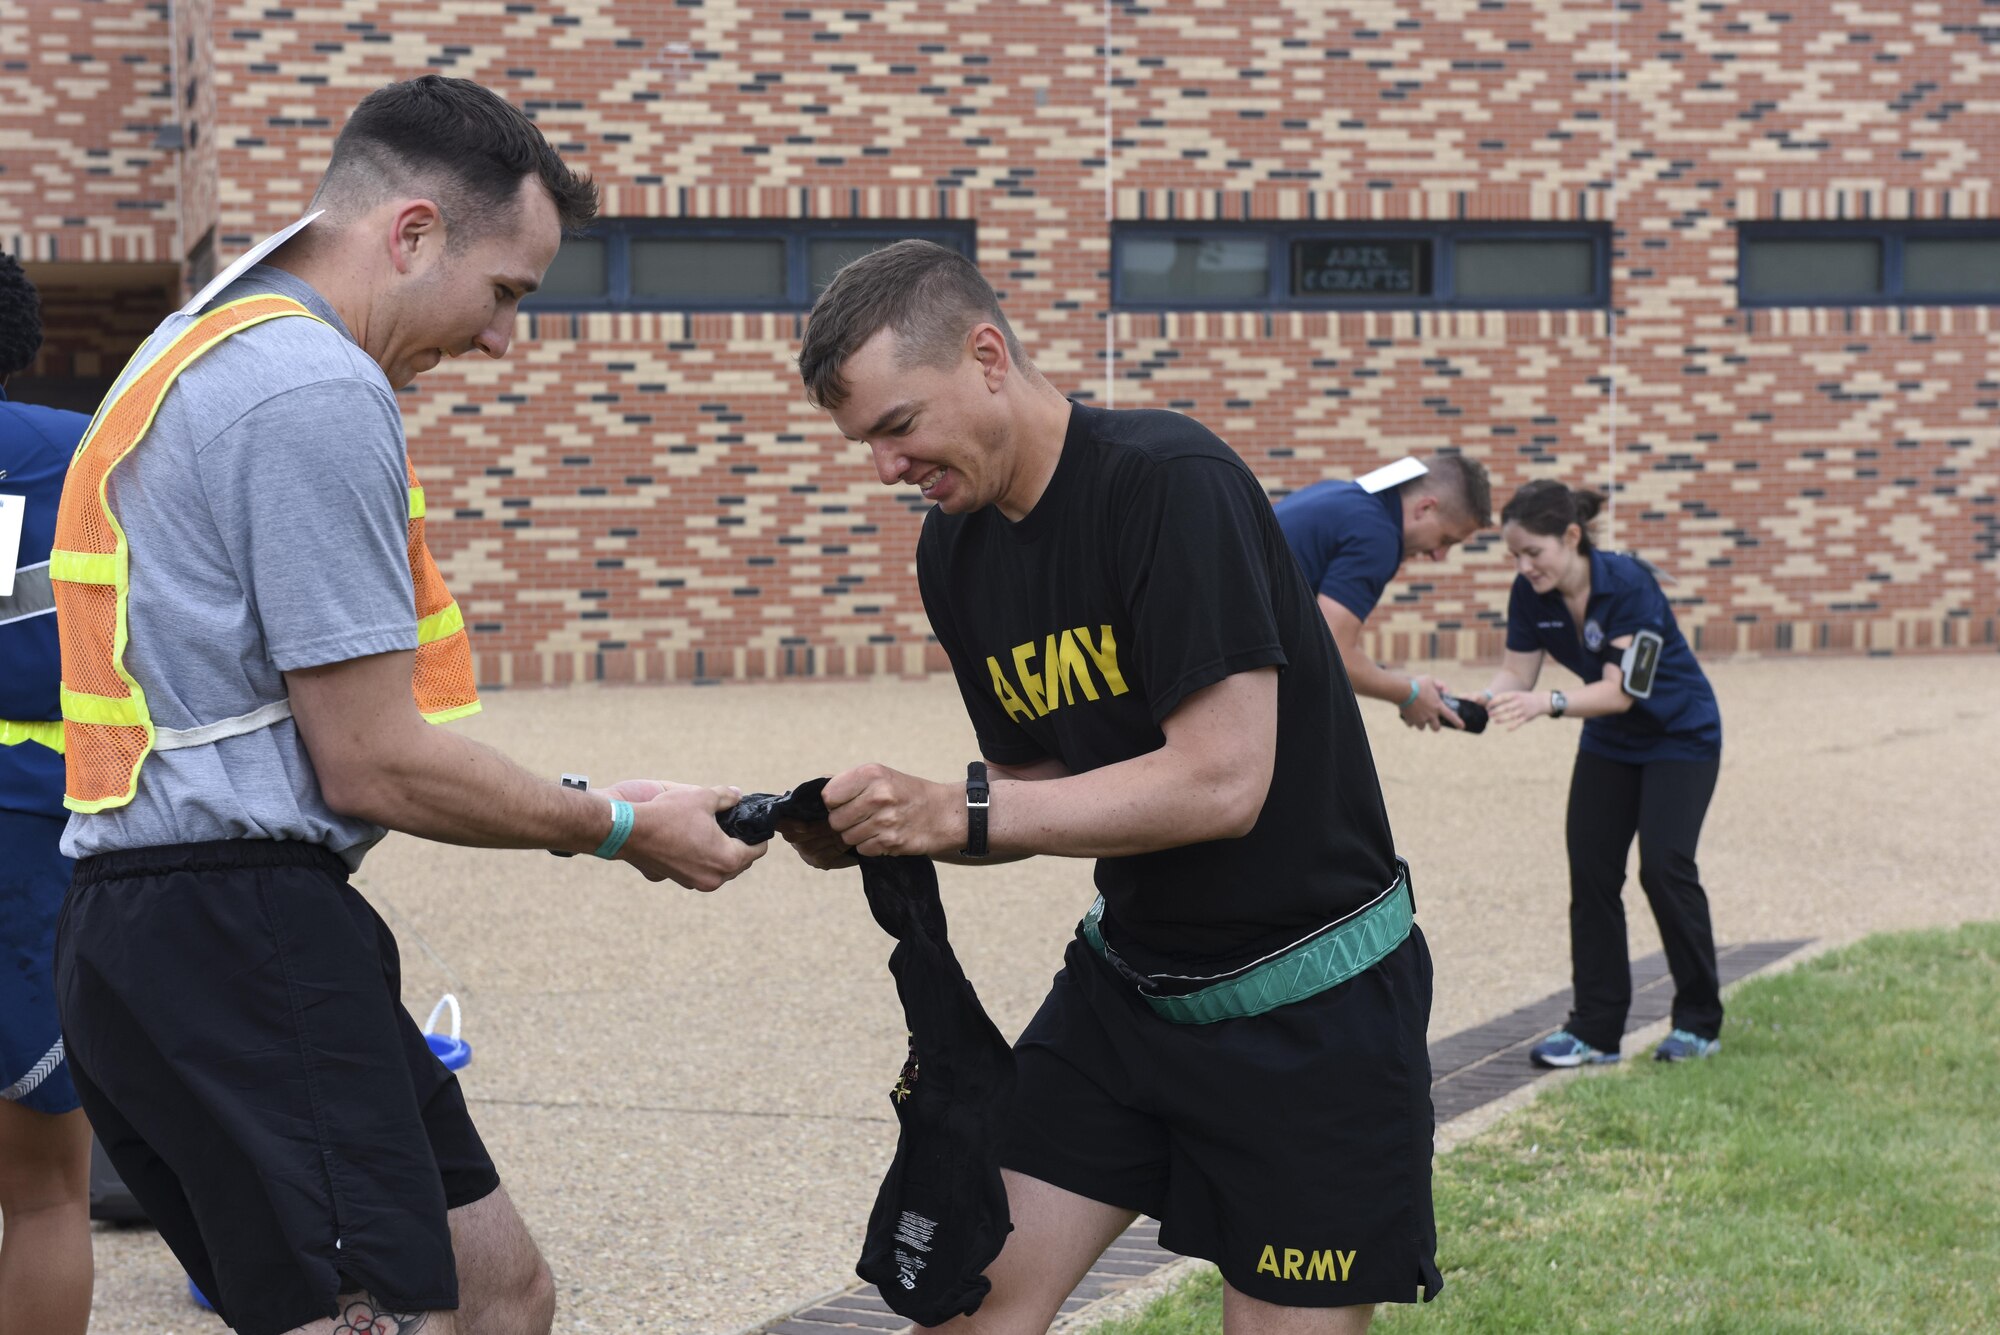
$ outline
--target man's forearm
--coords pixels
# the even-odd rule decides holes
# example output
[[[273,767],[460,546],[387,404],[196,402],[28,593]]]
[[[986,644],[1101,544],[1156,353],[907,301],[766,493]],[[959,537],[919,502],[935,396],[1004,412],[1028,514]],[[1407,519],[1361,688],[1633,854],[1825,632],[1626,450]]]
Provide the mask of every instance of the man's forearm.
[[[1392,671],[1376,663],[1359,648],[1358,628],[1349,637],[1336,633],[1334,639],[1336,652],[1340,657],[1352,688],[1357,696],[1379,699],[1400,706],[1409,698],[1412,676]]]
[[[1192,773],[1185,760],[1166,748],[1079,775],[1036,782],[1005,780],[994,782],[988,820],[993,859],[967,860],[980,862],[1038,854],[1087,858],[1128,856],[1248,834],[1260,813],[1268,785],[1253,793],[1233,776]]]
[[[1357,695],[1378,699],[1400,706],[1409,698],[1413,676],[1386,668],[1374,662],[1364,653],[1360,652],[1357,645],[1354,651],[1343,655],[1343,665],[1347,671],[1350,682]]]
[[[1163,743],[1147,753],[1077,775],[1064,774],[1050,761],[1024,779],[1002,779],[991,783],[987,848],[998,859],[1037,854],[1083,857],[1127,856],[1245,835],[1256,825],[1272,782],[1277,744],[1277,669],[1269,666],[1232,675],[1185,697],[1162,723]],[[952,858],[965,844],[968,824],[963,785],[931,781],[871,762],[832,776],[824,790],[830,834],[840,842],[805,835],[795,839],[807,860],[821,866],[844,865],[843,847],[865,856],[906,855]]]
[[[329,802],[344,813],[426,839],[468,846],[498,848],[546,848],[572,852],[592,852],[611,831],[611,808],[606,798],[568,788],[534,775],[491,748],[442,728],[426,725],[389,759],[371,769],[354,791],[329,795]]]

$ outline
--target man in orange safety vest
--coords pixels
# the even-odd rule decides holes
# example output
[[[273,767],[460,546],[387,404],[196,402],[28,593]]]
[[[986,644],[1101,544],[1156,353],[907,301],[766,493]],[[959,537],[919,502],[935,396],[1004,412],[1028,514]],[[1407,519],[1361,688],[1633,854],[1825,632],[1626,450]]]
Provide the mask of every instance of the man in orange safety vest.
[[[462,1094],[401,1005],[395,938],[347,878],[388,829],[460,845],[594,853],[706,892],[739,875],[762,850],[724,837],[713,816],[736,799],[733,790],[634,780],[594,793],[545,781],[440,724],[479,708],[463,620],[427,548],[424,493],[409,462],[395,392],[452,356],[506,354],[519,302],[539,284],[563,236],[595,218],[596,186],[567,168],[525,114],[476,83],[431,75],[379,89],[361,101],[339,136],[310,214],[248,254],[158,329],[123,373],[78,450],[60,504],[49,570],[62,642],[68,855],[78,860],[56,946],[56,991],[78,1094],[113,1163],[191,1276],[235,1329],[250,1335],[341,1329],[548,1331],[554,1285],[468,1115]]]

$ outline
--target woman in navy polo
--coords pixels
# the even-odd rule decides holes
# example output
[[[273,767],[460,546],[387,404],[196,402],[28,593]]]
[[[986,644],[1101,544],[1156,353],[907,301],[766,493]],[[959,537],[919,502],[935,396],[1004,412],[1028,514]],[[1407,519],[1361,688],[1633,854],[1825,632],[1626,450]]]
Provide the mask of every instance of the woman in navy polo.
[[[1530,1051],[1536,1064],[1559,1067],[1616,1061],[1632,994],[1622,892],[1628,853],[1635,833],[1640,845],[1640,882],[1654,913],[1676,988],[1671,1033],[1654,1052],[1660,1061],[1707,1057],[1717,1052],[1723,1015],[1708,901],[1697,874],[1696,846],[1719,772],[1722,724],[1714,694],[1684,637],[1650,567],[1633,556],[1599,551],[1588,533],[1604,497],[1543,479],[1523,486],[1502,510],[1502,535],[1518,571],[1510,596],[1505,661],[1486,692],[1492,718],[1512,729],[1538,717],[1585,719],[1568,802],[1566,835],[1571,874],[1571,940],[1574,1004],[1566,1025]],[[1532,689],[1548,654],[1586,683],[1573,694]]]

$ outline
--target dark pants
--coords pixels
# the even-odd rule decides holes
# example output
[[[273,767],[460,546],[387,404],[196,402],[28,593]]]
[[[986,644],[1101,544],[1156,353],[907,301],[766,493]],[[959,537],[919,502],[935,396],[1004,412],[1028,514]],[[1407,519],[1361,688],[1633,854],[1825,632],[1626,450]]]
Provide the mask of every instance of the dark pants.
[[[1671,1024],[1710,1040],[1719,1037],[1723,1014],[1708,901],[1699,880],[1695,855],[1701,827],[1718,778],[1719,760],[1626,764],[1581,751],[1574,767],[1567,817],[1567,840],[1571,877],[1571,939],[1574,1003],[1566,1028],[1582,1041],[1608,1053],[1618,1051],[1631,999],[1631,979],[1622,892],[1629,849],[1636,833],[1640,849],[1640,883],[1651,906],[1676,988]]]

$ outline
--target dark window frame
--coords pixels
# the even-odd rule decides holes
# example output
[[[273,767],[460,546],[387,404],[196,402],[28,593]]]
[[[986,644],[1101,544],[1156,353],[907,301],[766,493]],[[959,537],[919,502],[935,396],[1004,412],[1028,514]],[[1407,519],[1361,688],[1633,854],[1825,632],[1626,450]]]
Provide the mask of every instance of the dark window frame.
[[[606,241],[606,293],[602,298],[531,295],[522,310],[537,315],[610,312],[799,313],[809,311],[814,298],[810,281],[810,241],[838,238],[891,241],[910,238],[928,239],[957,249],[976,262],[976,225],[969,221],[925,219],[691,219],[615,218],[598,221],[578,236]],[[635,295],[631,289],[631,243],[636,240],[781,240],[785,242],[785,296],[769,300],[699,299]]]
[[[1904,290],[1904,247],[1907,240],[1979,239],[2000,240],[2000,220],[1943,221],[1878,219],[1874,220],[1737,221],[1737,269],[1734,281],[1738,306],[1746,309],[1917,306],[2000,305],[2000,292],[1960,297],[1909,293]],[[1882,291],[1872,296],[1832,297],[1806,295],[1752,296],[1746,286],[1746,252],[1749,242],[1772,240],[1875,240],[1882,243]]]
[[[1112,303],[1114,310],[1139,312],[1248,311],[1264,310],[1313,311],[1534,310],[1609,309],[1610,301],[1611,226],[1600,222],[1353,220],[1318,222],[1292,220],[1237,222],[1120,220],[1112,224]],[[1263,237],[1267,246],[1267,286],[1263,298],[1177,299],[1165,301],[1129,298],[1125,295],[1121,249],[1130,239]],[[1590,241],[1592,248],[1592,293],[1582,297],[1460,300],[1456,295],[1455,243],[1462,239],[1481,241],[1548,240]],[[1301,297],[1290,292],[1294,241],[1371,239],[1432,241],[1432,293],[1423,297],[1410,295]]]

